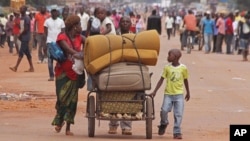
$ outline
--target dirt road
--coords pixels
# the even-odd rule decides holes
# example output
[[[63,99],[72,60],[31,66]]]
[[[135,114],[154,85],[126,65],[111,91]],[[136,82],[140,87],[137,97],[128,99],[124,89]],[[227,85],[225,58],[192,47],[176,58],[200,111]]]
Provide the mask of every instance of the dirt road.
[[[76,116],[75,123],[72,127],[75,136],[69,137],[64,135],[64,128],[60,134],[54,132],[51,122],[55,114],[54,103],[55,105],[55,92],[54,82],[47,82],[48,76],[47,64],[37,64],[37,50],[32,51],[35,70],[35,73],[25,73],[24,70],[28,69],[28,64],[26,58],[24,58],[17,72],[13,72],[8,68],[16,63],[17,57],[9,54],[7,47],[0,49],[0,93],[15,93],[17,94],[26,93],[34,97],[29,101],[10,101],[0,100],[0,141],[14,141],[18,140],[33,141],[61,141],[72,140],[76,141],[85,140],[145,140],[145,121],[139,121],[133,122],[133,136],[125,136],[120,133],[116,135],[111,135],[107,134],[108,128],[108,121],[96,121],[95,138],[89,138],[87,130],[88,121],[85,116],[86,97],[87,93],[85,89],[80,89],[79,97],[78,111]],[[190,85],[191,97],[190,101],[185,103],[185,111],[182,125],[183,137],[184,141],[229,141],[229,124],[250,124],[250,97],[249,93],[250,89],[250,77],[249,73],[250,67],[250,62],[242,62],[242,57],[239,55],[213,54],[204,54],[204,51],[198,51],[196,47],[190,55],[183,51],[181,62],[187,65],[190,75],[189,81]],[[169,41],[165,36],[161,36],[161,49],[157,66],[150,67],[150,71],[154,72],[152,79],[152,88],[154,88],[160,76],[163,66],[167,63],[166,59],[167,53],[170,48],[179,48],[179,37],[175,37]],[[159,114],[163,96],[163,91],[164,87],[163,85],[155,98],[155,104],[156,118],[153,122],[153,140],[172,140],[173,117],[171,113],[169,116],[170,120],[170,124],[167,129],[167,133],[162,136],[158,136],[157,131],[157,126],[159,123]]]

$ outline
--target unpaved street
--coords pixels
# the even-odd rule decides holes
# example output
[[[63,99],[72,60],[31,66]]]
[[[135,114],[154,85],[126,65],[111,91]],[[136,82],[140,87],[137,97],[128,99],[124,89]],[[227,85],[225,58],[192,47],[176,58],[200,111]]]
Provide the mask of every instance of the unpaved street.
[[[3,141],[61,141],[72,140],[76,141],[89,140],[95,141],[100,140],[145,140],[145,121],[139,121],[133,122],[133,135],[129,136],[121,135],[120,129],[118,135],[110,135],[107,133],[108,129],[108,121],[96,121],[95,138],[88,138],[88,121],[85,117],[85,110],[87,93],[85,89],[81,89],[79,93],[79,99],[78,110],[75,121],[75,125],[72,126],[72,131],[76,135],[72,136],[65,136],[64,127],[61,133],[55,133],[51,122],[55,114],[54,103],[55,105],[54,82],[47,81],[48,75],[47,64],[37,64],[37,50],[32,51],[35,70],[35,73],[25,73],[24,70],[28,69],[28,64],[26,58],[24,58],[17,72],[13,72],[8,68],[16,63],[17,57],[9,54],[6,45],[5,48],[0,48],[0,93],[14,93],[19,94],[25,92],[34,97],[30,101],[12,101],[0,100],[0,140]],[[190,74],[189,81],[191,96],[191,100],[185,103],[185,111],[182,125],[183,141],[229,141],[229,124],[250,124],[250,94],[249,96],[250,88],[250,61],[246,62],[242,62],[242,56],[238,55],[214,54],[215,53],[206,54],[202,51],[198,51],[196,47],[191,54],[187,54],[182,50],[182,55],[181,62],[187,65]],[[154,73],[152,77],[152,88],[154,88],[160,76],[163,66],[167,63],[166,59],[169,48],[179,48],[179,37],[177,36],[168,41],[166,37],[161,36],[161,49],[157,65],[149,69]],[[167,129],[167,133],[162,136],[158,136],[159,112],[162,102],[164,85],[162,86],[154,100],[155,104],[156,118],[153,122],[153,140],[172,140],[173,117],[171,113],[169,116],[170,124]]]

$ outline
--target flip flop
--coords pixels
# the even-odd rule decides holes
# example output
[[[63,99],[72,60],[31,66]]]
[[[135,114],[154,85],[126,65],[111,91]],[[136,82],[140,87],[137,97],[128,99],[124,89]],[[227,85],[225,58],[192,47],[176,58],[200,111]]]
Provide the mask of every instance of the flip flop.
[[[64,121],[60,126],[58,125],[55,126],[55,130],[58,134],[60,132],[65,123]]]
[[[30,69],[25,71],[23,72],[34,72],[34,69]]]
[[[13,67],[10,67],[8,68],[14,72],[18,71],[17,70],[17,69]]]

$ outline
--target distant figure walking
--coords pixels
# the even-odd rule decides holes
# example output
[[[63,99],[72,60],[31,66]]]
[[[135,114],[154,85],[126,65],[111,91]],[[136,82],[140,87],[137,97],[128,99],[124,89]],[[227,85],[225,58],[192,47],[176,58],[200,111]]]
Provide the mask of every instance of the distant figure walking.
[[[30,20],[29,16],[26,15],[27,8],[26,6],[22,6],[20,9],[21,17],[21,22],[20,20],[21,25],[21,29],[19,37],[18,37],[21,42],[21,48],[20,46],[19,56],[16,65],[14,67],[10,67],[11,70],[15,72],[17,71],[18,67],[21,62],[24,55],[25,54],[28,60],[30,67],[29,69],[24,72],[34,72],[34,66],[33,68],[32,57],[29,48],[30,32]]]
[[[161,27],[162,29],[161,22],[161,17],[157,15],[156,16],[156,12],[155,8],[152,12],[152,15],[149,16],[147,22],[147,30],[152,30],[153,29],[158,30],[156,31],[160,34],[158,35],[161,35]]]

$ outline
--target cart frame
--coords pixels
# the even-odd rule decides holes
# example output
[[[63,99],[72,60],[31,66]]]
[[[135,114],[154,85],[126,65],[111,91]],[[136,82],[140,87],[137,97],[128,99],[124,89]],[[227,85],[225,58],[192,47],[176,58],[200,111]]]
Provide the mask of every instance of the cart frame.
[[[90,137],[94,137],[95,135],[95,120],[108,120],[127,121],[140,121],[145,120],[146,126],[146,139],[152,139],[152,120],[156,119],[155,118],[154,103],[153,97],[149,95],[145,94],[145,93],[146,92],[142,91],[135,92],[141,95],[142,95],[142,99],[136,100],[118,100],[120,101],[114,100],[102,100],[100,94],[101,96],[102,91],[98,90],[93,90],[88,93],[87,98],[86,118],[88,118],[88,136]],[[142,118],[140,119],[129,119],[108,117],[101,117],[100,114],[102,111],[101,103],[103,102],[123,102],[127,103],[134,102],[141,102],[143,108],[141,110],[142,114]]]

